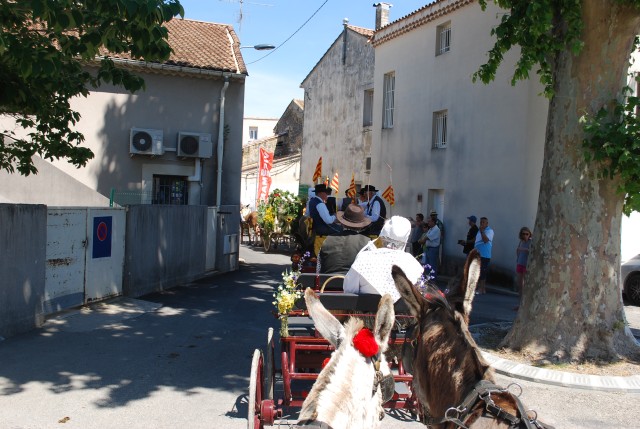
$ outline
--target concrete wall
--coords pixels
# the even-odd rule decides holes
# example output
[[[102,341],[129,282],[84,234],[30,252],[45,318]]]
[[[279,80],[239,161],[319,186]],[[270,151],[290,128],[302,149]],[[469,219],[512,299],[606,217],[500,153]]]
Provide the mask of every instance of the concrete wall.
[[[55,188],[51,191],[51,186],[31,186],[32,180],[26,180],[21,176],[12,177],[11,193],[6,195],[6,189],[0,189],[3,200],[19,203],[25,201],[72,206],[95,205],[95,202],[88,202],[85,194],[87,189],[97,194],[97,200],[108,200],[112,188],[122,191],[151,191],[153,174],[194,176],[196,172],[195,158],[180,159],[171,150],[176,148],[178,132],[185,131],[211,134],[214,145],[214,156],[203,160],[201,178],[191,184],[189,204],[215,206],[217,169],[215,147],[218,142],[220,99],[223,82],[221,78],[199,78],[186,75],[180,76],[150,73],[140,73],[145,80],[147,89],[132,95],[120,88],[108,85],[92,91],[88,97],[78,97],[72,101],[72,108],[83,116],[75,128],[86,136],[84,145],[92,150],[95,156],[85,167],[77,168],[63,160],[50,163],[55,169],[41,167],[38,181],[55,183]],[[228,130],[224,146],[222,201],[226,204],[239,204],[244,98],[244,79],[231,79],[225,95],[225,124]],[[163,130],[163,142],[166,152],[162,156],[135,155],[130,157],[129,149],[130,131],[132,127]],[[0,180],[7,180],[7,172],[0,172]],[[52,192],[58,195],[55,201],[48,201]],[[74,180],[61,179],[65,174]],[[22,130],[16,129],[17,134],[24,134]],[[9,119],[2,118],[4,125]]]
[[[46,241],[47,207],[43,205],[22,205],[0,204],[0,280],[0,328],[0,337],[7,337],[30,330],[41,325],[43,321],[42,306],[45,284]]]
[[[487,12],[482,12],[476,2],[439,14],[439,8],[446,10],[453,1],[444,1],[423,10],[410,20],[430,17],[425,23],[375,46],[375,81],[371,183],[384,190],[389,183],[388,163],[392,167],[396,204],[392,214],[410,216],[436,208],[445,226],[444,252],[450,263],[463,256],[457,241],[465,237],[468,227],[466,217],[472,215],[488,217],[495,234],[492,262],[493,271],[504,271],[508,276],[515,268],[514,254],[520,226],[533,227],[536,213],[548,104],[547,100],[537,95],[543,90],[535,78],[512,87],[510,82],[518,52],[508,52],[493,84],[472,83],[471,76],[486,59],[486,53],[492,46],[491,29],[500,21],[501,11],[489,3]],[[393,129],[382,129],[383,93],[384,73],[395,72],[395,104]],[[448,110],[448,143],[446,149],[432,148],[433,112]],[[435,56],[436,28],[447,21],[451,21],[451,48],[449,52]],[[396,21],[376,34],[376,39],[384,37],[411,23]]]
[[[334,172],[339,171],[341,182],[341,198],[354,172],[358,183],[366,183],[365,161],[371,149],[370,127],[363,127],[363,109],[364,91],[373,87],[374,65],[374,50],[366,37],[346,28],[332,45],[301,85],[305,91],[303,145],[300,172],[300,184],[312,184],[312,179],[319,156],[323,157],[323,176],[333,177]]]
[[[123,295],[135,297],[170,288],[181,283],[191,281],[205,272],[206,248],[207,206],[160,206],[138,205],[128,207],[126,227],[126,239],[123,284]]]

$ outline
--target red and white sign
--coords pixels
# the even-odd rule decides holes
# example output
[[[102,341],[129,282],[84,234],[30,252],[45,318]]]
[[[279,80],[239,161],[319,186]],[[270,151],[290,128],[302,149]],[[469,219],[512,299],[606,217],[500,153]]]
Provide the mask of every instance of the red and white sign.
[[[257,202],[266,201],[268,197],[271,184],[272,181],[270,172],[273,165],[273,160],[274,154],[265,150],[262,146],[259,150],[259,160],[258,183]]]

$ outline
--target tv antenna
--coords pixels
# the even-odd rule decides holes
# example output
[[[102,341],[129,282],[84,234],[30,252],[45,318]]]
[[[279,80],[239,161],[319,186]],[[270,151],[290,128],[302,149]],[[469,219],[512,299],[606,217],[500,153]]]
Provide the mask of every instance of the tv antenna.
[[[237,21],[238,25],[238,32],[241,33],[242,23],[244,17],[243,6],[245,4],[268,7],[272,7],[272,4],[268,4],[249,1],[241,0],[219,0],[229,3],[239,3],[239,8]]]

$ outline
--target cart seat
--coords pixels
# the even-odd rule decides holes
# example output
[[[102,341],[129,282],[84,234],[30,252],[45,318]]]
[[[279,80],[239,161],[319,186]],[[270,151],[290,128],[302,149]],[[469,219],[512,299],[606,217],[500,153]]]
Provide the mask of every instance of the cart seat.
[[[349,310],[372,314],[376,313],[381,296],[377,294],[364,294],[342,293],[325,293],[318,294],[320,301],[327,310]],[[408,314],[409,311],[404,299],[400,298],[394,305],[394,311],[398,314]],[[304,298],[300,298],[295,302],[294,309],[301,310],[306,310],[306,304]]]
[[[346,273],[342,274],[337,273],[327,274],[305,273],[301,273],[298,278],[297,283],[301,286],[303,290],[308,287],[318,291],[324,284],[324,291],[329,292],[343,292],[343,278]]]

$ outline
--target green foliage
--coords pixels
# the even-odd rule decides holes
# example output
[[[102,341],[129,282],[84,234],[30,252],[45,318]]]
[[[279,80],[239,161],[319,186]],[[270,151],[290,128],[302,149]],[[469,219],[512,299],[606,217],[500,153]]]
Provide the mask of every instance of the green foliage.
[[[258,223],[263,233],[278,232],[288,233],[291,228],[291,223],[300,216],[302,212],[303,204],[299,197],[290,192],[279,189],[274,189],[270,194],[266,202],[260,202],[257,209],[258,215]]]
[[[521,48],[521,53],[511,80],[513,86],[517,81],[528,79],[531,69],[538,65],[537,73],[541,82],[544,86],[544,92],[547,97],[553,96],[553,70],[556,54],[569,49],[575,54],[579,53],[583,46],[580,36],[582,30],[581,9],[581,0],[495,0],[495,4],[508,11],[502,17],[499,25],[491,30],[491,35],[496,36],[495,46],[489,51],[489,60],[472,75],[474,83],[478,78],[484,83],[489,83],[495,79],[496,72],[503,59],[504,54],[517,45]],[[486,10],[487,0],[479,0],[482,8]]]
[[[599,110],[595,116],[585,115],[579,120],[583,123],[586,137],[583,141],[584,155],[587,162],[595,162],[599,165],[598,178],[611,179],[618,176],[621,180],[617,191],[625,195],[623,212],[628,215],[633,211],[640,211],[640,156],[640,123],[636,113],[640,111],[640,99],[636,96],[628,96],[625,104],[613,99],[610,109],[604,107]],[[627,87],[625,91],[630,93],[631,89]]]
[[[0,114],[14,117],[17,123],[28,130],[28,135],[22,139],[11,130],[0,129],[0,168],[13,173],[16,168],[23,176],[38,172],[30,159],[36,154],[48,159],[65,158],[77,167],[82,166],[94,156],[89,149],[80,147],[85,137],[72,129],[80,118],[79,113],[72,110],[69,101],[72,97],[87,96],[91,87],[95,88],[104,83],[111,83],[132,92],[144,88],[144,80],[127,70],[117,67],[105,54],[128,54],[134,59],[149,61],[162,61],[168,58],[171,51],[167,41],[168,32],[163,24],[184,11],[178,0],[0,0],[0,80],[2,84],[0,91]],[[94,62],[98,70],[90,73],[83,65]]]

